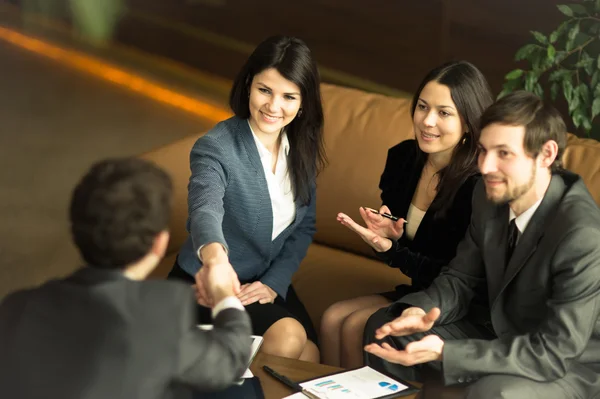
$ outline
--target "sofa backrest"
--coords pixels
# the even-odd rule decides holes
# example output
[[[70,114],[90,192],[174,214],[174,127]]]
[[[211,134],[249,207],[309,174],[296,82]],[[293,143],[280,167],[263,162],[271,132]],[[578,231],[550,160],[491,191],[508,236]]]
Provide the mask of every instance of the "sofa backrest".
[[[358,90],[323,84],[322,89],[325,118],[325,142],[329,164],[317,179],[317,230],[315,242],[372,257],[372,251],[358,236],[336,222],[337,212],[343,212],[361,222],[358,210],[359,206],[368,206],[376,208],[380,206],[379,179],[384,167],[388,149],[399,142],[413,137],[412,123],[410,115],[410,98],[392,98],[381,95],[362,92]],[[186,237],[185,224],[187,216],[187,185],[190,174],[189,163],[189,151],[201,133],[173,143],[145,154],[141,157],[153,161],[165,169],[173,177],[175,192],[171,224],[171,240],[168,253],[178,250]],[[564,158],[565,166],[583,177],[596,202],[600,205],[600,143],[594,140],[578,138],[570,134]]]

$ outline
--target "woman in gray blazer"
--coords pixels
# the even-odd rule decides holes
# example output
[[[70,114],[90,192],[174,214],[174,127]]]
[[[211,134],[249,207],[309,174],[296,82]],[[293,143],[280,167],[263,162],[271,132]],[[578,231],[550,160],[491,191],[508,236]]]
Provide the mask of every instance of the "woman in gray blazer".
[[[262,349],[265,353],[311,361],[318,361],[317,337],[308,315],[291,285],[291,279],[305,255],[315,230],[315,178],[326,162],[322,135],[323,119],[318,71],[306,44],[297,38],[277,36],[266,39],[256,48],[236,78],[230,94],[230,106],[236,116],[219,123],[196,142],[191,152],[190,161],[192,174],[188,186],[188,237],[170,274],[171,278],[181,278],[192,282],[201,269],[217,263],[230,263],[237,274],[241,284],[239,298],[252,319],[253,333],[264,337]],[[202,295],[202,278],[195,278],[199,293],[199,318],[202,323],[210,322],[210,299]]]

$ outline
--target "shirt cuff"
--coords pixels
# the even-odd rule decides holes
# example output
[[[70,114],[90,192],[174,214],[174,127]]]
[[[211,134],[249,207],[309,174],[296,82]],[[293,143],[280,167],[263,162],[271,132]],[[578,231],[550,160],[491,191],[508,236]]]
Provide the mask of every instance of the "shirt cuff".
[[[211,243],[208,243],[200,246],[197,252],[198,259],[202,262],[201,251],[202,248]],[[226,255],[228,255],[228,249],[222,244],[221,244],[224,250]]]
[[[212,312],[212,319],[214,320],[220,312],[224,310],[229,308],[238,309],[244,311],[245,309],[241,302],[236,296],[230,296],[223,299],[213,307]]]

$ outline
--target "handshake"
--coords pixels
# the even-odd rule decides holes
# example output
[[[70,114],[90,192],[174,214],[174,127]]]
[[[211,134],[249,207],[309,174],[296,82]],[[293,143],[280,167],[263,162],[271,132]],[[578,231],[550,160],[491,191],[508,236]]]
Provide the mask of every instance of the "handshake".
[[[240,283],[237,275],[230,263],[227,261],[215,263],[205,263],[195,276],[196,283],[194,287],[196,298],[199,304],[206,307],[213,307],[223,299],[231,296],[236,297],[240,292]]]
[[[207,307],[213,307],[223,299],[230,296],[237,297],[244,306],[257,302],[262,304],[269,303],[273,303],[278,294],[268,286],[258,281],[241,285],[239,280],[237,274],[230,263],[228,257],[221,244],[216,243],[212,243],[207,245],[202,251],[203,266],[198,272],[195,277],[196,284],[194,286],[197,302],[201,305]]]

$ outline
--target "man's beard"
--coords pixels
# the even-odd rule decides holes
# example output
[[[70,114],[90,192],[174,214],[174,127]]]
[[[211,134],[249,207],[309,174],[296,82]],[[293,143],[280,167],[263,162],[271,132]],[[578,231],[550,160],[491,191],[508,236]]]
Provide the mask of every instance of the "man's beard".
[[[535,183],[536,177],[536,172],[537,172],[535,163],[533,163],[531,172],[531,176],[528,182],[516,187],[514,187],[511,189],[507,189],[503,196],[499,198],[494,197],[489,194],[487,195],[487,199],[498,205],[502,205],[516,200],[525,194],[532,188]]]

